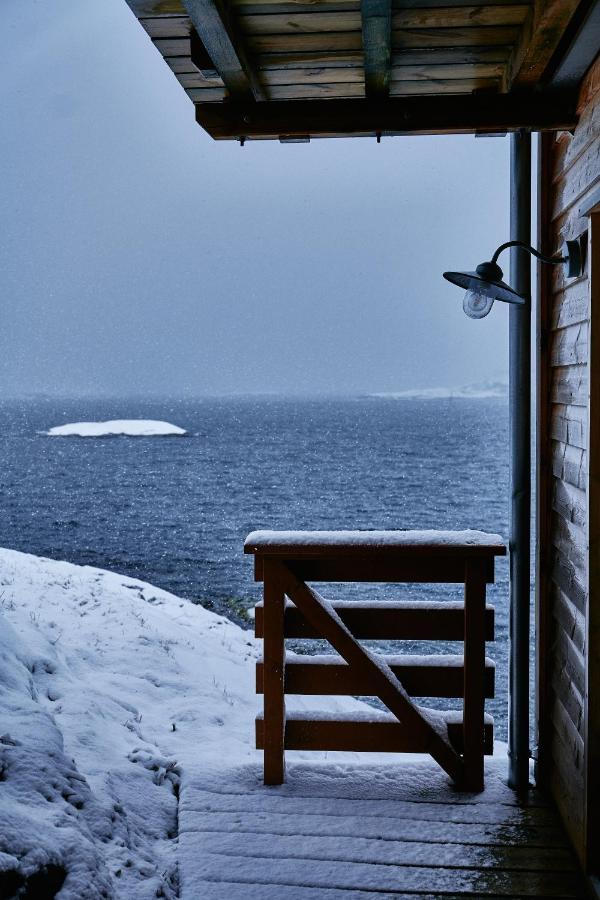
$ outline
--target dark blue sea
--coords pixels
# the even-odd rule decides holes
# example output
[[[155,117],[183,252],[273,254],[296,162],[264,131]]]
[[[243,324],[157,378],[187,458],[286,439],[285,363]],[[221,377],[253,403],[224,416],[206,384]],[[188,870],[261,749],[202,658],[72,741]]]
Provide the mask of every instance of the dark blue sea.
[[[245,535],[255,528],[338,529],[476,528],[508,535],[508,402],[498,398],[419,400],[363,397],[304,399],[251,397],[178,401],[126,399],[96,400],[24,400],[0,404],[1,492],[0,545],[52,558],[96,566],[143,579],[250,625],[245,610],[256,602],[260,588],[253,583],[251,560],[241,553]],[[60,423],[135,418],[167,420],[188,430],[189,437],[128,438],[49,437],[41,433]],[[496,643],[487,649],[497,663],[497,698],[488,705],[496,720],[498,738],[506,735],[507,562],[500,559],[489,596],[496,607]],[[410,596],[421,598],[459,597],[456,587],[416,586],[388,588],[382,585],[343,589],[343,596]],[[339,586],[329,594],[340,596]]]

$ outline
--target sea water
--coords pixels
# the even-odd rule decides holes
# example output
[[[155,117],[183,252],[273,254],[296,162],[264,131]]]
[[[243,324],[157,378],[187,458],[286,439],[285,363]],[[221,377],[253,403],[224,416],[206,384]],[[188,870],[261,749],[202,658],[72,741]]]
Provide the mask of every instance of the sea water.
[[[96,566],[142,579],[250,625],[247,612],[260,597],[260,586],[253,583],[252,560],[241,552],[246,533],[257,528],[308,529],[479,529],[508,535],[508,414],[506,398],[420,400],[379,397],[308,398],[250,397],[177,401],[126,399],[5,401],[0,407],[1,500],[0,545],[52,558]],[[487,648],[497,665],[496,699],[487,703],[496,720],[498,737],[505,737],[508,633],[508,568],[505,558],[496,562],[497,577],[487,596],[496,608],[496,642]],[[84,420],[94,421],[120,418],[161,419],[187,429],[187,437],[48,437],[42,433],[55,425]],[[338,586],[321,590],[329,597],[459,599],[461,586]],[[411,643],[407,649],[422,653],[428,647]],[[460,650],[448,644],[436,650]]]

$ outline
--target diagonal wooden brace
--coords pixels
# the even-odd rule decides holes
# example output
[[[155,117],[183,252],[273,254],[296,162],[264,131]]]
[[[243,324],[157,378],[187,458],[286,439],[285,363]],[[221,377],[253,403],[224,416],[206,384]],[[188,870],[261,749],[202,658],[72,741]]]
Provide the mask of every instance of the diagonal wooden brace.
[[[369,678],[370,683],[376,686],[376,695],[409,731],[422,742],[426,750],[456,783],[464,780],[464,766],[462,758],[451,745],[447,737],[440,733],[412,701],[399,680],[387,664],[363,647],[344,624],[330,603],[293,574],[283,562],[277,562],[280,580],[285,592],[298,607],[313,627],[327,639],[338,653],[358,672]]]

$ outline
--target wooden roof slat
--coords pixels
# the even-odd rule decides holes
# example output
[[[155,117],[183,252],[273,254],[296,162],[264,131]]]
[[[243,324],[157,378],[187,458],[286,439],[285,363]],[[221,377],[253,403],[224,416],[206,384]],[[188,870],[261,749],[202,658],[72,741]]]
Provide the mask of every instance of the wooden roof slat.
[[[218,0],[183,0],[187,12],[200,39],[230,94],[241,99],[249,97],[259,101],[266,99],[263,89],[247,58],[245,50],[228,13],[228,9]]]
[[[185,9],[183,5],[183,0],[125,0],[133,13],[140,19],[146,16],[154,16],[176,14],[185,14]]]
[[[530,9],[526,4],[502,6],[491,6],[447,7],[435,9],[403,9],[394,11],[391,18],[391,29],[462,28],[479,26],[499,26],[522,25],[525,21]],[[297,34],[353,32],[360,29],[363,16],[359,10],[338,12],[301,12],[289,14],[241,14],[238,20],[243,33],[251,35],[299,33]],[[373,9],[373,16],[380,17],[390,6],[382,0],[363,0],[363,9]]]
[[[521,30],[515,26],[482,26],[474,28],[407,29],[392,31],[392,52],[404,49],[425,49],[443,47],[462,47],[473,48],[477,47],[504,46],[514,44]],[[307,52],[345,52],[362,50],[362,35],[360,31],[342,32],[299,34],[262,34],[246,36],[246,45],[252,54]],[[181,52],[167,55],[185,55]]]
[[[180,16],[165,16],[141,18],[140,23],[151,38],[176,38],[181,37],[185,38],[189,37],[192,27],[190,18],[186,15]]]
[[[349,83],[332,82],[313,84],[276,85],[269,87],[269,96],[273,101],[298,100],[303,100],[330,98],[344,99],[349,98],[365,98],[365,92],[364,81]]]
[[[506,90],[531,88],[540,83],[572,19],[586,0],[536,0],[535,6],[527,21],[508,67],[505,86]]]
[[[442,94],[467,95],[475,91],[496,92],[501,84],[501,78],[472,77],[467,79],[433,79],[426,81],[404,80],[392,81],[390,85],[390,97],[414,96],[418,95],[422,96]]]
[[[512,47],[500,45],[496,47],[471,48],[455,47],[436,49],[403,49],[394,51],[391,62],[392,66],[413,65],[476,64],[482,63],[506,62],[511,52]],[[326,68],[330,70],[336,68],[354,68],[363,66],[363,55],[361,51],[341,53],[309,52],[261,54],[255,60],[257,68],[262,72],[272,70]],[[181,66],[178,71],[193,71],[188,68],[184,58],[167,58],[167,63]]]
[[[478,93],[461,96],[417,96],[374,101],[367,104],[360,100],[303,100],[257,104],[253,107],[246,104],[196,104],[196,120],[216,139],[235,139],[240,137],[262,139],[276,138],[281,135],[322,137],[347,136],[374,136],[379,133],[388,134],[492,133],[523,128],[535,130],[571,130],[577,121],[575,96],[548,92],[534,95],[514,95]]]
[[[364,58],[364,70],[365,92],[367,97],[385,97],[389,91],[391,52],[391,0],[361,0],[361,13],[362,35]]]
[[[472,66],[454,65],[407,65],[390,68],[390,82],[411,81],[422,83],[429,81],[436,82],[454,80],[463,80],[500,79],[503,74],[503,63],[485,63]],[[336,68],[286,69],[263,70],[262,79],[267,86],[333,83],[362,83],[364,79],[364,71],[361,66]],[[197,76],[197,82],[193,82],[195,75],[180,75],[180,82],[186,86],[202,86],[203,82],[201,76]]]

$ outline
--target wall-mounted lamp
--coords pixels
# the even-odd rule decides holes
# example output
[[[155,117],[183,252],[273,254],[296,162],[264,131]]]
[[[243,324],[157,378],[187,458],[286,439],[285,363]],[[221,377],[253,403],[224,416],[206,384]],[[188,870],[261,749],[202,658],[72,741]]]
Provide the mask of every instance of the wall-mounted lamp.
[[[586,243],[583,236],[580,240],[567,241],[560,256],[545,256],[524,240],[511,240],[499,246],[490,261],[483,262],[472,272],[445,272],[443,278],[466,290],[462,307],[469,318],[478,319],[488,315],[496,299],[510,304],[509,326],[510,488],[510,629],[509,674],[509,727],[508,731],[509,785],[519,791],[526,790],[529,783],[529,751],[530,557],[531,514],[530,510],[531,440],[530,410],[531,392],[530,337],[531,333],[530,262],[519,252],[511,258],[511,278],[517,289],[503,281],[503,273],[497,262],[499,255],[507,248],[522,250],[547,264],[567,266],[567,277],[577,277],[583,273]],[[524,132],[511,136],[511,232],[517,237],[529,236],[530,230],[531,136]]]
[[[478,319],[487,316],[491,309],[495,300],[521,305],[525,304],[528,298],[515,290],[503,280],[503,273],[497,262],[499,255],[506,249],[513,247],[521,248],[544,263],[556,265],[568,265],[568,277],[578,277],[583,271],[583,254],[580,240],[566,241],[562,256],[549,257],[542,254],[532,246],[520,241],[510,241],[502,244],[495,252],[491,260],[478,265],[474,272],[444,272],[443,277],[450,282],[466,290],[463,302],[463,310],[469,318]]]

